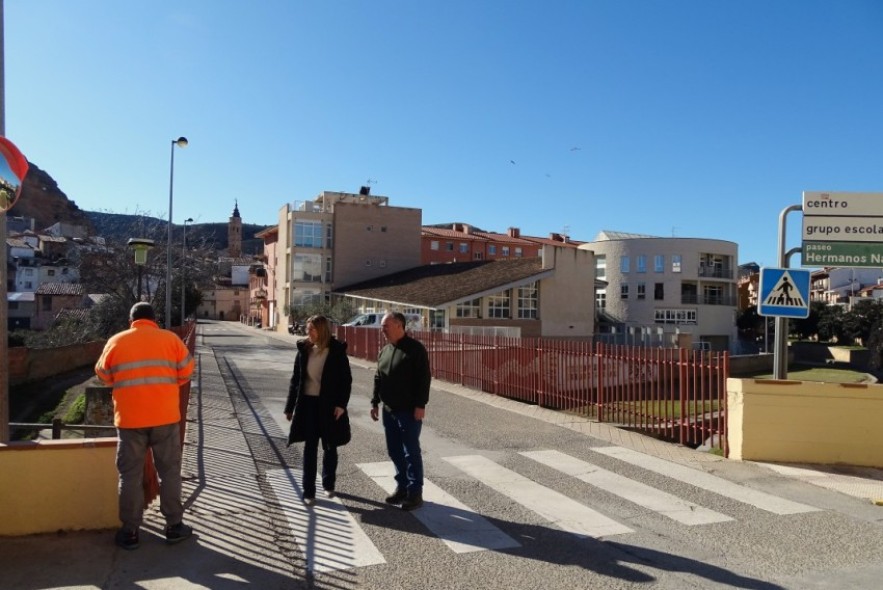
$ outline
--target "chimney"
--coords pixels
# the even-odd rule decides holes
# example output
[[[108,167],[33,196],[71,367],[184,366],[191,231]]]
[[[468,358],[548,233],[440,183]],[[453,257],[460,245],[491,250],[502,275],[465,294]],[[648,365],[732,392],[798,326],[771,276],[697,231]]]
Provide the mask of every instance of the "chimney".
[[[359,195],[366,196],[370,195],[370,186],[361,186],[359,191]]]
[[[520,229],[516,227],[510,227],[507,231],[507,235],[510,237],[515,238],[519,238],[520,236]]]
[[[550,235],[550,239],[554,241],[563,242],[564,240],[560,234],[556,233],[551,233]]]

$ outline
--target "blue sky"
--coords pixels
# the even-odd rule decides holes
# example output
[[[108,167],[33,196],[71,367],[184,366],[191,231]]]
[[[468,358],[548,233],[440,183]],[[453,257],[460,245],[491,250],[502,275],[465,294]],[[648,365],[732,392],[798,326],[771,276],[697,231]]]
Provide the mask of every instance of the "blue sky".
[[[284,203],[312,199],[323,190],[356,191],[370,180],[372,193],[389,196],[391,205],[422,208],[424,224],[463,221],[493,232],[515,227],[532,236],[565,231],[574,239],[589,241],[602,229],[657,235],[725,239],[739,244],[740,261],[776,266],[779,213],[800,201],[802,190],[883,191],[883,3],[876,0],[260,0],[154,0],[145,3],[110,0],[5,0],[6,131],[8,137],[82,209],[167,216],[171,140],[186,135],[190,146],[175,151],[174,221],[226,222],[237,199],[245,223],[274,224]],[[787,246],[800,243],[800,214],[790,215]]]

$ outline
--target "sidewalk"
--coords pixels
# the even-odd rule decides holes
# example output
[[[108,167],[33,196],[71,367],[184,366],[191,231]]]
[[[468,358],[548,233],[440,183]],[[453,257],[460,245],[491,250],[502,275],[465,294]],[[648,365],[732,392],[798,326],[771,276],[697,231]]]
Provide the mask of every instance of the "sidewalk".
[[[271,517],[277,511],[266,503],[248,436],[258,436],[260,423],[242,429],[238,415],[211,350],[203,347],[197,337],[197,351],[200,361],[198,380],[193,384],[184,453],[184,492],[186,521],[195,527],[195,539],[171,547],[164,544],[163,521],[156,504],[147,512],[139,550],[127,552],[113,545],[113,531],[64,533],[0,539],[0,586],[17,590],[123,588],[157,590],[199,588],[240,590],[244,587],[265,589],[307,587],[305,572],[298,570],[294,548],[280,547]],[[434,388],[557,425],[628,448],[707,471],[725,459],[582,418],[501,398],[439,381],[433,381]],[[883,500],[883,470],[767,465],[773,475],[786,476],[861,498]],[[262,331],[266,335],[292,342],[298,337]],[[373,364],[351,358],[352,364],[372,369]],[[242,325],[241,330],[256,330]]]

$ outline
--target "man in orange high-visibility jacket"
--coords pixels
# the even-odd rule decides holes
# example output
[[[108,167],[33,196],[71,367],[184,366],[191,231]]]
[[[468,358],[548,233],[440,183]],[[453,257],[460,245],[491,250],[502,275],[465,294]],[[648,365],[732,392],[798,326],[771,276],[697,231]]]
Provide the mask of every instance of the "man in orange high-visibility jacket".
[[[139,530],[142,522],[144,505],[143,472],[147,450],[151,448],[160,482],[160,509],[166,520],[165,534],[167,543],[174,544],[191,536],[192,528],[183,523],[183,507],[181,499],[181,475],[182,453],[180,434],[181,411],[179,401],[179,387],[190,380],[195,362],[180,338],[171,331],[160,329],[156,322],[153,308],[149,303],[138,302],[130,310],[130,329],[120,332],[109,339],[95,367],[96,374],[101,381],[113,388],[114,422],[118,432],[118,444],[116,462],[119,472],[119,515],[122,525],[115,537],[116,545],[131,551],[139,546]]]

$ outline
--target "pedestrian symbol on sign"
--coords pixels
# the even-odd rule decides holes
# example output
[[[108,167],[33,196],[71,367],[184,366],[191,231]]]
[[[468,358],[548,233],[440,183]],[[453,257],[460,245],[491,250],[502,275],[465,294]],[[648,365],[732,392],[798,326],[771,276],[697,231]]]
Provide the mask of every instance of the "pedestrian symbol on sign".
[[[806,307],[806,303],[801,296],[793,284],[788,272],[784,272],[764,301],[765,305],[781,306],[788,307]]]

